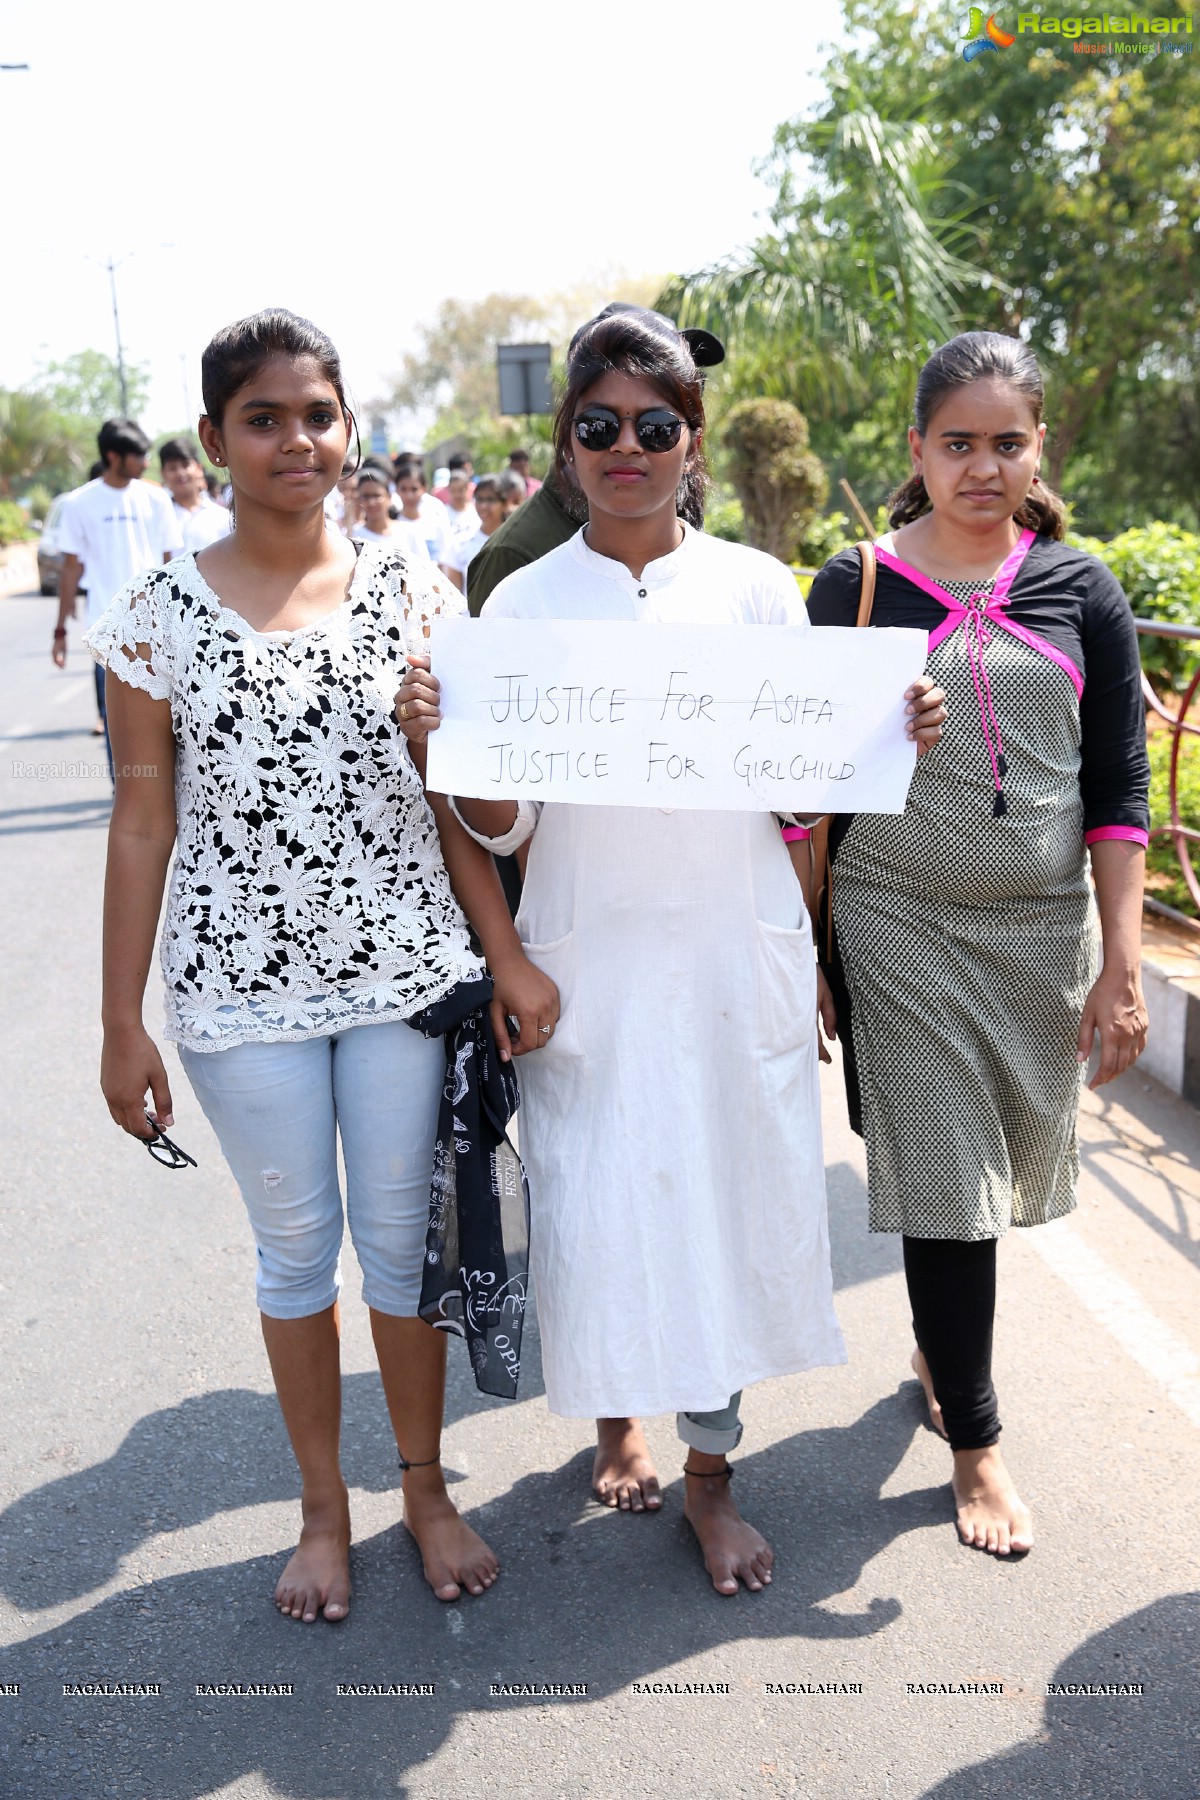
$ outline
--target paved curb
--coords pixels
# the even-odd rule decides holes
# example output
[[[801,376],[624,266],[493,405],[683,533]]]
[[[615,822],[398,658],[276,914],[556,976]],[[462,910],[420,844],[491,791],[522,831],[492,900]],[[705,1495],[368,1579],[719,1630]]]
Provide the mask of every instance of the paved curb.
[[[1143,929],[1143,982],[1150,1019],[1149,1040],[1139,1066],[1177,1095],[1200,1108],[1200,940],[1193,940],[1146,920]]]

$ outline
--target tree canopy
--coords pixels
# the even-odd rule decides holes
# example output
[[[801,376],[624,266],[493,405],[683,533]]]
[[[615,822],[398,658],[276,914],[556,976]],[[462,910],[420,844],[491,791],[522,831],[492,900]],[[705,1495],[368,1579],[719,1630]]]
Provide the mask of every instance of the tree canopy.
[[[1047,375],[1047,472],[1091,529],[1114,530],[1169,511],[1195,525],[1200,455],[1197,391],[1200,182],[1200,74],[1194,56],[1074,55],[1068,42],[1023,39],[1002,53],[965,63],[953,34],[963,20],[926,0],[844,0],[851,40],[831,52],[824,72],[826,95],[810,115],[782,123],[762,169],[775,193],[770,231],[747,251],[667,285],[662,301],[728,335],[733,351],[722,387],[730,399],[762,391],[791,399],[807,413],[818,453],[876,499],[905,469],[903,440],[915,368],[934,345],[959,329],[992,328],[1027,337]]]

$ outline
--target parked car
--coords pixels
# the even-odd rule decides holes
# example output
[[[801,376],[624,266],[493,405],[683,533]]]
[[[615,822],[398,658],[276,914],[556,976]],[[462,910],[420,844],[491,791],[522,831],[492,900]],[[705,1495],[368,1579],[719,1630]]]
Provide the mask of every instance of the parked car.
[[[58,545],[58,537],[61,527],[66,495],[59,495],[52,502],[43,525],[37,548],[37,557],[40,591],[42,595],[57,595],[62,559],[62,553]]]

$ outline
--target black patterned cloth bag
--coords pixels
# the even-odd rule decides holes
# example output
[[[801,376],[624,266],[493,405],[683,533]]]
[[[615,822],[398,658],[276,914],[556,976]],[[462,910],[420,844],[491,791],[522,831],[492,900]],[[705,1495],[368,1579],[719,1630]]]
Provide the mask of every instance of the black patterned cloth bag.
[[[459,984],[451,993],[407,1022],[428,1037],[444,1036],[447,1061],[439,1117],[419,1314],[429,1323],[466,1338],[477,1388],[497,1397],[516,1398],[528,1280],[529,1194],[524,1168],[506,1130],[521,1101],[514,1065],[500,1060],[488,1008],[492,995],[491,978],[475,982]]]

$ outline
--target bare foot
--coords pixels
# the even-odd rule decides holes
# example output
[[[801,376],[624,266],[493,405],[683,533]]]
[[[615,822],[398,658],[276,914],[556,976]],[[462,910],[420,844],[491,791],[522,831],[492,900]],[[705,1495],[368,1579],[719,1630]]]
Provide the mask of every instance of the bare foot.
[[[685,1514],[698,1539],[707,1570],[718,1593],[727,1596],[737,1593],[739,1579],[750,1591],[759,1591],[772,1580],[773,1550],[753,1527],[743,1520],[731,1498],[729,1478],[711,1474],[692,1475],[685,1472]],[[697,1464],[708,1459],[716,1470],[720,1465],[720,1458],[702,1459],[693,1450],[692,1455]]]
[[[347,1491],[342,1485],[340,1492],[321,1502],[310,1496],[302,1497],[302,1527],[299,1544],[285,1568],[276,1587],[274,1597],[277,1608],[283,1615],[313,1623],[321,1611],[328,1621],[338,1621],[348,1615],[351,1590],[349,1564],[351,1534]]]
[[[931,1375],[924,1355],[919,1348],[914,1349],[911,1360],[911,1368],[920,1381],[924,1391],[931,1425],[934,1431],[944,1439],[947,1438],[943,1420],[942,1410],[934,1392]]]
[[[495,1581],[501,1569],[496,1556],[480,1536],[462,1518],[446,1493],[440,1465],[405,1472],[403,1523],[421,1551],[425,1577],[438,1599],[447,1603],[458,1599],[464,1586],[474,1597],[483,1594]]]
[[[953,1484],[959,1534],[962,1543],[1002,1556],[1029,1551],[1034,1541],[1031,1515],[1015,1489],[997,1445],[985,1449],[955,1452]]]
[[[662,1503],[659,1482],[640,1422],[629,1418],[597,1418],[597,1447],[593,1468],[592,1485],[595,1496],[604,1506],[636,1512],[659,1510]]]

